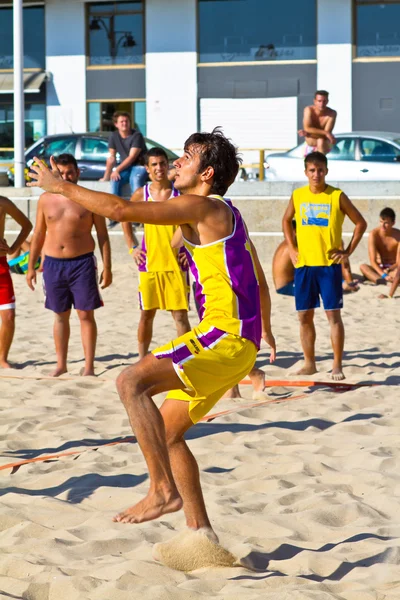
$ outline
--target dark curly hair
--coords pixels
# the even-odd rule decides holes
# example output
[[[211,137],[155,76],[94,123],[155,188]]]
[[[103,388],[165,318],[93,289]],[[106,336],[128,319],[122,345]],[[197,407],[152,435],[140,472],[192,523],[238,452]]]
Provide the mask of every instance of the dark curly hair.
[[[220,127],[215,127],[211,133],[194,133],[185,142],[184,149],[187,150],[192,147],[198,147],[198,152],[200,159],[198,173],[200,173],[210,166],[214,169],[214,174],[211,193],[223,196],[236,177],[242,160],[238,153],[237,149],[228,138],[225,137]]]
[[[73,165],[76,170],[78,170],[78,166],[77,162],[75,158],[72,154],[66,153],[61,153],[63,154],[53,156],[54,160],[55,161],[57,165],[67,166],[68,165]]]

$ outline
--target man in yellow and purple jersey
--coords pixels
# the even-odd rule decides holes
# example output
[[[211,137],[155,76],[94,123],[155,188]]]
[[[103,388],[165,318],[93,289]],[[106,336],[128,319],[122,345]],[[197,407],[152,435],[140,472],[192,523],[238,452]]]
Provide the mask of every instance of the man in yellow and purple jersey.
[[[195,133],[186,141],[183,156],[175,161],[176,172],[175,187],[183,194],[166,202],[147,202],[131,203],[112,195],[71,185],[59,179],[56,163],[52,160],[53,174],[44,164],[33,168],[31,185],[62,194],[89,209],[114,220],[181,226],[186,252],[192,272],[197,282],[198,298],[202,321],[192,331],[147,355],[136,364],[125,369],[118,377],[117,387],[149,469],[150,488],[146,497],[114,518],[117,522],[138,523],[151,520],[183,508],[188,528],[201,530],[213,540],[217,540],[206,511],[200,483],[198,466],[184,439],[187,430],[210,410],[226,390],[234,386],[252,370],[262,337],[271,347],[271,361],[275,356],[275,341],[271,331],[269,294],[263,272],[239,211],[222,197],[236,177],[240,162],[236,149],[217,127],[212,133]],[[153,402],[152,396],[169,390],[160,411]]]
[[[289,250],[290,257],[295,268],[294,285],[295,301],[300,323],[300,336],[304,354],[305,364],[296,374],[301,375],[310,375],[316,372],[315,349],[314,309],[320,306],[320,295],[330,326],[334,358],[331,378],[338,381],[345,378],[342,369],[342,360],[344,344],[344,329],[340,311],[343,306],[342,271],[340,263],[346,262],[357,246],[367,226],[366,221],[349,199],[342,191],[327,184],[325,179],[328,172],[326,155],[318,151],[309,154],[305,159],[305,172],[310,184],[295,190],[291,198],[283,219],[283,230]],[[353,236],[347,248],[342,250],[342,226],[346,214],[355,225]],[[292,225],[293,217],[296,221],[296,238]]]
[[[131,223],[124,222],[122,226],[129,251],[138,266],[139,274],[139,307],[141,312],[138,329],[138,348],[139,358],[143,358],[148,352],[152,338],[154,318],[158,309],[170,311],[174,319],[178,336],[190,331],[188,316],[189,287],[188,272],[183,270],[178,257],[179,249],[171,247],[171,242],[178,225],[144,224],[144,234],[140,245],[133,232]],[[133,202],[166,202],[178,196],[179,192],[168,178],[168,158],[165,151],[161,148],[154,147],[145,155],[145,167],[152,182],[136,190],[129,201]]]

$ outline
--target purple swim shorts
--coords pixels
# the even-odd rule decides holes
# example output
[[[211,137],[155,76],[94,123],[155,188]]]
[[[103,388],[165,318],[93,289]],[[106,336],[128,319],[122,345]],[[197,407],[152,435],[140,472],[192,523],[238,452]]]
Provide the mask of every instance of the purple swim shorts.
[[[49,256],[45,256],[43,271],[43,284],[45,295],[45,307],[56,313],[61,313],[71,309],[72,305],[78,310],[87,311],[93,310],[103,306],[103,302],[99,292],[96,259],[93,253],[88,253],[72,258],[56,258]]]

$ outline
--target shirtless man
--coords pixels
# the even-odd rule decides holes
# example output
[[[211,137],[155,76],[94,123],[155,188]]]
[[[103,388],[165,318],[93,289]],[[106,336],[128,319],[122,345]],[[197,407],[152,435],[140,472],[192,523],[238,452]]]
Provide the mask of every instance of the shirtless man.
[[[395,291],[396,291],[400,283],[400,243],[398,246],[396,264],[395,270],[392,271],[391,277],[391,281],[392,281],[388,295],[382,294],[378,296],[379,299],[394,298]]]
[[[253,368],[261,337],[270,345],[275,355],[275,345],[264,295],[265,277],[239,211],[223,196],[235,178],[240,164],[236,149],[217,128],[212,133],[195,133],[186,141],[183,156],[175,161],[176,171],[175,187],[183,194],[166,202],[128,202],[116,196],[83,188],[61,180],[56,172],[58,166],[52,161],[53,173],[42,163],[33,166],[31,187],[35,186],[64,195],[90,210],[119,221],[181,225],[184,238],[185,250],[192,273],[198,284],[201,321],[192,331],[147,355],[137,363],[125,369],[118,377],[117,387],[149,469],[150,487],[146,497],[114,518],[117,522],[138,523],[155,519],[165,514],[184,509],[187,526],[196,531],[201,530],[214,541],[218,540],[208,517],[201,488],[198,466],[184,439],[185,433],[209,411],[228,389],[237,384]],[[169,390],[160,411],[152,400],[153,395]]]
[[[15,298],[13,285],[7,260],[7,254],[11,254],[16,253],[28,236],[32,228],[32,224],[26,216],[6,197],[0,196],[0,313],[1,317],[0,338],[0,368],[10,368],[11,366],[8,360],[8,355],[13,339],[15,328]],[[21,227],[21,231],[11,246],[4,240],[6,216],[11,217]]]
[[[310,153],[315,151],[319,151],[325,154],[329,153],[336,140],[332,132],[336,123],[337,112],[327,106],[329,101],[329,93],[324,90],[316,90],[314,97],[313,105],[305,107],[303,115],[303,129],[299,130],[299,135],[305,138],[305,146],[304,157]]]
[[[33,291],[36,283],[36,272],[34,267],[43,247],[45,256],[43,267],[43,276],[46,298],[44,306],[55,313],[54,327],[53,331],[57,358],[57,368],[51,375],[56,378],[67,371],[67,357],[70,332],[70,317],[72,304],[76,308],[80,323],[81,335],[85,359],[85,366],[81,375],[87,376],[94,375],[94,360],[97,335],[97,327],[93,311],[103,305],[98,287],[96,260],[94,256],[95,242],[91,233],[93,224],[96,230],[99,246],[103,262],[103,271],[100,279],[102,290],[112,283],[110,244],[105,219],[87,210],[60,194],[45,193],[39,198],[34,234],[31,242],[28,269],[26,277],[28,285]],[[69,154],[62,154],[55,159],[62,179],[73,184],[78,183],[79,171],[75,158]]]
[[[143,358],[148,352],[152,338],[154,318],[158,309],[170,311],[175,322],[178,337],[191,330],[188,318],[188,292],[187,273],[183,272],[178,259],[179,248],[173,248],[171,243],[178,226],[172,225],[163,225],[145,224],[143,238],[140,246],[133,232],[131,223],[122,223],[126,243],[139,269],[139,296],[140,318],[138,329],[138,346],[139,358]],[[146,169],[152,182],[137,189],[131,197],[130,202],[165,202],[179,195],[168,177],[168,158],[164,150],[160,148],[152,148],[145,157]]]
[[[394,227],[395,221],[395,212],[390,208],[384,208],[380,214],[380,225],[369,233],[368,245],[370,264],[362,264],[360,267],[361,272],[367,279],[375,284],[382,282],[392,282],[396,271],[396,258],[400,240],[400,230]]]

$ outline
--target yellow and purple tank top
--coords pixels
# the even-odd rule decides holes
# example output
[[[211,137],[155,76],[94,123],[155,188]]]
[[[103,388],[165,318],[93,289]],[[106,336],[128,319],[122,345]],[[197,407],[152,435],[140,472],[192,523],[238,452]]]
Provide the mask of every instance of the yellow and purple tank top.
[[[201,321],[229,333],[240,336],[251,341],[259,348],[261,337],[261,318],[259,285],[256,269],[246,228],[240,212],[232,204],[230,200],[224,199],[220,196],[211,196],[227,204],[232,212],[234,225],[232,234],[222,239],[212,243],[203,245],[195,245],[184,238],[184,247],[188,258],[189,266],[196,283],[196,298],[199,309],[199,316]]]
[[[144,272],[152,272],[181,271],[178,261],[178,257],[179,249],[171,247],[172,238],[178,227],[177,225],[163,225],[145,224],[141,248],[146,254],[146,260],[143,264],[139,265],[139,271]],[[144,185],[144,201],[149,202],[154,201],[150,194],[150,184]],[[179,191],[172,186],[171,194],[170,198],[179,196]]]
[[[342,191],[327,184],[325,191],[317,195],[311,192],[309,186],[305,186],[294,191],[293,196],[296,224],[296,232],[298,251],[298,261],[295,268],[306,266],[331,266],[333,262],[329,256],[330,250],[341,247],[342,239],[342,227],[345,216],[340,207],[340,198]]]

